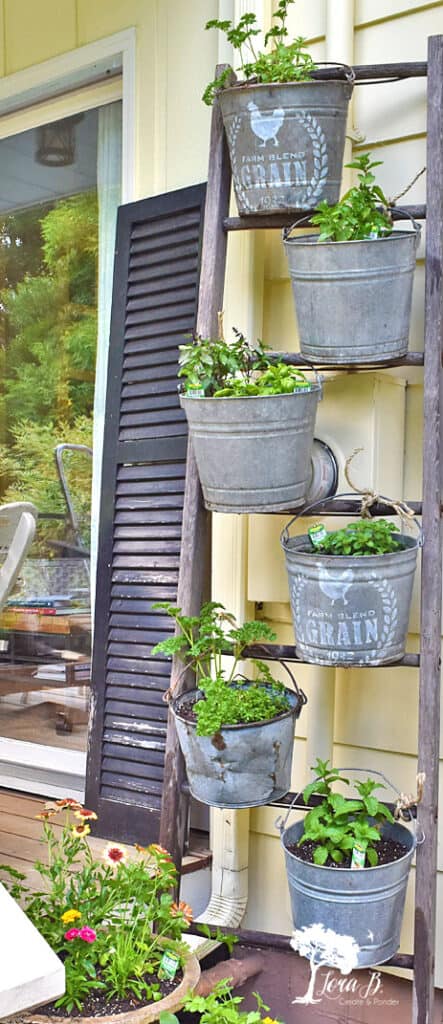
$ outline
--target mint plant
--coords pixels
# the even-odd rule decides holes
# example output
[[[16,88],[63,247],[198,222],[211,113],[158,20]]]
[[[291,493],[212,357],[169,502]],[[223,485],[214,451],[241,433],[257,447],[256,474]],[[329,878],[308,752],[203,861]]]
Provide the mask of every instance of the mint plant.
[[[267,721],[288,710],[290,706],[283,684],[273,679],[267,665],[259,659],[249,659],[258,671],[257,679],[245,686],[245,680],[239,673],[239,662],[243,660],[245,648],[255,643],[275,641],[276,635],[265,622],[251,621],[238,626],[234,617],[219,603],[209,602],[203,605],[199,616],[184,616],[180,609],[168,602],[157,602],[152,608],[164,610],[174,619],[178,631],[176,635],[158,643],[152,650],[152,654],[177,655],[187,667],[195,670],[197,687],[205,696],[193,706],[197,721],[197,736],[211,736],[218,732],[223,725]],[[223,667],[223,657],[231,654],[232,660],[230,671],[226,673]]]
[[[266,346],[259,340],[252,345],[239,330],[233,328],[234,340],[228,343],[224,338],[212,339],[203,339],[196,335],[189,344],[180,346],[179,369],[178,376],[185,379],[187,388],[203,390],[205,397],[241,397],[292,393],[296,390],[306,390],[311,386],[305,375],[294,367],[281,362],[271,360],[266,351]]]
[[[323,801],[307,813],[304,824],[304,831],[298,845],[311,841],[315,844],[313,862],[318,865],[325,865],[328,859],[339,865],[351,856],[356,843],[365,850],[367,865],[372,867],[378,864],[378,855],[376,846],[380,839],[381,829],[384,823],[394,821],[391,811],[373,795],[376,788],[385,788],[371,779],[358,783],[356,787],[360,799],[346,799],[342,794],[333,792],[332,785],[338,782],[349,786],[349,779],[343,777],[338,770],[329,766],[329,762],[317,759],[316,766],[310,770],[315,771],[316,779],[303,790],[303,798],[306,805],[313,793],[323,795]]]
[[[370,152],[358,157],[345,166],[358,170],[358,185],[351,188],[336,205],[329,206],[324,199],[316,207],[316,211],[310,222],[320,228],[319,242],[326,241],[351,241],[382,237],[392,233],[392,222],[387,211],[388,202],[380,186],[375,183],[374,168],[381,165],[383,161],[372,161]]]
[[[302,37],[296,37],[292,42],[288,42],[288,31],[286,23],[289,6],[296,0],[280,0],[272,17],[275,23],[265,36],[265,48],[271,41],[272,47],[268,52],[256,50],[255,37],[261,33],[254,13],[244,13],[236,26],[229,20],[212,19],[206,23],[206,29],[214,28],[224,32],[228,41],[237,53],[241,66],[235,69],[242,73],[245,80],[259,83],[305,81],[309,79],[316,65],[305,46],[306,40]],[[221,75],[207,86],[202,98],[207,105],[211,105],[218,89],[226,87],[232,75],[232,70],[229,66]]]
[[[349,524],[344,528],[330,533],[320,542],[316,544],[315,550],[322,553],[336,555],[367,556],[384,554],[403,549],[403,544],[393,535],[399,530],[396,526],[384,519],[364,519]]]

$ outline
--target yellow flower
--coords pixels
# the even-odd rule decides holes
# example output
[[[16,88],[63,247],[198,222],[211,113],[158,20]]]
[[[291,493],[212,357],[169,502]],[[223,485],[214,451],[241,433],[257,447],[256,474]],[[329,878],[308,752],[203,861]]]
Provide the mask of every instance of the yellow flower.
[[[71,830],[74,835],[81,838],[87,836],[90,832],[90,825],[83,823],[78,825],[73,826]]]
[[[271,1018],[268,1016],[262,1019],[262,1024],[280,1024],[280,1022],[275,1019]]]
[[[61,917],[61,921],[65,924],[69,924],[81,917],[81,913],[75,909],[69,909],[63,913]]]
[[[89,809],[81,808],[73,812],[75,817],[82,821],[93,820],[97,820],[97,814]]]

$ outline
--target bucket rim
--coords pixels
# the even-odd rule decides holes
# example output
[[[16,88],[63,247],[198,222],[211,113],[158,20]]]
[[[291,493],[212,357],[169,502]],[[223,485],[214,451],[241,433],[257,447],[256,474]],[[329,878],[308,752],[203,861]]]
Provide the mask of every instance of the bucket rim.
[[[299,858],[289,850],[284,841],[285,837],[292,827],[303,824],[303,822],[296,822],[284,829],[280,835],[280,840],[283,847],[284,851],[296,861],[310,869],[321,870],[327,872],[337,871],[337,870],[348,873],[352,871],[352,875],[356,877],[361,873],[362,869],[349,867],[339,868],[323,865],[317,865]],[[364,867],[364,872],[382,871],[412,858],[417,846],[417,838],[415,833],[410,831],[406,826],[396,820],[394,824],[401,830],[402,834],[410,837],[411,845],[409,849],[400,857],[385,864],[380,864],[372,866]]]
[[[281,545],[285,553],[289,552],[309,556],[314,556],[317,560],[330,561],[334,564],[350,563],[355,564],[361,561],[364,565],[371,564],[393,556],[401,556],[406,553],[414,550],[418,550],[420,546],[420,537],[415,537],[409,534],[397,533],[395,538],[402,541],[408,541],[407,545],[399,550],[370,555],[339,555],[317,551],[312,547],[307,550],[291,551],[291,546],[296,547],[301,541],[310,545],[310,539],[308,534],[301,534],[286,538],[281,535],[280,540]]]
[[[223,87],[219,92],[218,97],[222,98],[225,94],[242,93],[249,91],[257,93],[269,90],[274,93],[281,89],[290,87],[299,89],[305,87],[320,86],[324,89],[332,86],[340,91],[350,89],[350,95],[352,94],[353,84],[345,77],[341,78],[332,78],[310,79],[300,81],[249,82],[248,80],[243,80],[232,85]],[[341,65],[333,65],[336,67]]]
[[[313,234],[283,238],[284,245],[302,245],[307,244],[314,245],[319,244],[322,249],[329,246],[342,247],[360,245],[372,245],[375,243],[383,243],[395,241],[407,237],[416,240],[417,236],[417,232],[413,229],[409,230],[403,229],[398,230],[394,229],[390,234],[374,238],[341,240],[337,241],[330,239],[326,239],[320,243],[318,240],[320,236],[320,231]]]
[[[296,390],[294,392],[262,395],[234,396],[222,396],[218,397],[210,396],[199,396],[193,397],[183,392],[179,392],[179,397],[180,401],[185,400],[192,401],[192,403],[201,402],[221,403],[226,402],[260,402],[278,399],[291,399],[305,397],[316,392],[321,392],[322,388],[321,384],[317,383],[310,383],[310,391],[302,389]]]
[[[298,694],[286,687],[285,688],[286,695],[292,704],[291,707],[270,719],[254,722],[244,723],[240,723],[229,725],[222,725],[219,732],[233,732],[255,728],[264,727],[286,719],[292,717],[298,718],[303,707],[304,703]],[[177,707],[180,701],[187,701],[191,699],[196,695],[201,695],[203,698],[203,693],[198,688],[194,688],[179,695],[172,700],[170,706],[173,713],[182,722],[191,727],[196,731],[196,723],[189,721],[189,719],[182,718]],[[211,738],[210,736],[197,737],[202,740]],[[250,685],[254,682],[249,683],[244,685]]]

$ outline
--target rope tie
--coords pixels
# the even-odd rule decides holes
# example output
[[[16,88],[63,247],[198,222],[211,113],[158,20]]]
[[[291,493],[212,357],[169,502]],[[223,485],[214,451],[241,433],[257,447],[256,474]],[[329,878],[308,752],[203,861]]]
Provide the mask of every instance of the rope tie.
[[[355,449],[347,459],[344,468],[344,475],[350,489],[361,496],[361,517],[368,520],[371,516],[370,511],[373,505],[379,502],[386,502],[385,498],[371,489],[367,488],[359,488],[352,479],[349,471],[350,465],[356,455],[365,450],[361,447]],[[409,506],[400,499],[393,500],[389,499],[389,504],[403,520],[415,520],[415,513]]]
[[[406,812],[410,810],[421,802],[423,797],[424,786],[426,775],[424,772],[419,772],[416,777],[417,789],[416,795],[400,793],[395,805],[394,817],[397,821],[400,817],[404,817]]]

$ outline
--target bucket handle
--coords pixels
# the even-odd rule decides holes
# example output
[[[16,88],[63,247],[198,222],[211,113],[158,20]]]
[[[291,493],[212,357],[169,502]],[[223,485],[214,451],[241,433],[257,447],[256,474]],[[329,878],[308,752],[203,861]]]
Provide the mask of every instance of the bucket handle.
[[[345,77],[348,82],[353,85],[355,81],[356,77],[355,73],[354,68],[350,66],[345,63],[340,62],[318,61],[316,64],[316,68],[326,67],[330,67],[343,68],[345,72]]]
[[[333,495],[329,498],[320,499],[309,506],[301,508],[291,519],[285,526],[282,531],[280,537],[280,542],[283,547],[287,544],[290,538],[289,531],[291,526],[300,518],[305,516],[319,506],[323,505],[327,502],[343,498],[351,498],[355,500],[358,495],[354,492],[344,492]],[[416,527],[418,534],[418,547],[422,547],[423,543],[423,532],[418,520],[415,516],[409,517]],[[379,500],[392,507],[392,500],[383,495],[379,495]]]
[[[403,208],[394,205],[387,207],[388,210],[402,215],[401,219],[409,219],[415,232],[416,236],[415,242],[417,250],[420,241],[421,233],[421,226],[409,212],[409,211]],[[283,228],[282,235],[284,242],[291,241],[291,233],[305,223],[311,220],[312,213],[308,213],[290,225]]]
[[[425,834],[417,819],[413,817],[411,810],[400,809],[400,815],[404,821],[408,821],[413,823],[416,840],[416,845],[422,845],[425,840]],[[285,831],[288,819],[291,812],[294,808],[303,791],[299,791],[294,797],[284,817],[280,816],[275,820],[275,827],[279,830],[281,835]],[[403,796],[399,790],[383,772],[373,769],[370,775],[375,775],[383,779],[398,797]],[[367,773],[368,769],[351,766],[336,767],[335,771],[340,772]],[[317,781],[318,778],[313,781]]]

